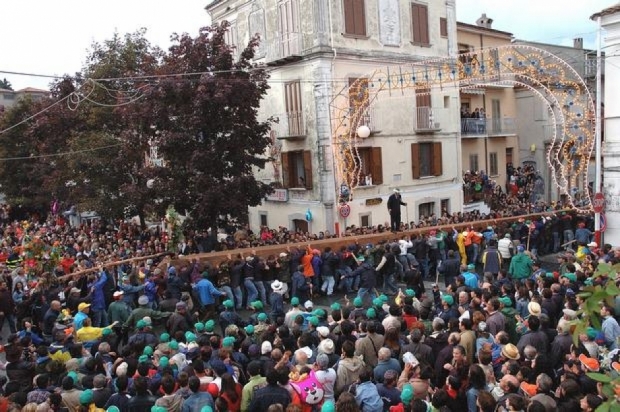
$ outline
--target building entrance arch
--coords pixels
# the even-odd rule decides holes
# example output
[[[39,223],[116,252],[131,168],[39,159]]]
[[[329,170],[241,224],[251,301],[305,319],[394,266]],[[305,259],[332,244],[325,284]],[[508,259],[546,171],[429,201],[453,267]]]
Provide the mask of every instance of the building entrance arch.
[[[550,175],[561,196],[570,204],[577,207],[577,202],[572,198],[578,187],[588,188],[588,168],[595,142],[595,108],[592,97],[583,79],[568,63],[548,51],[525,45],[509,45],[460,54],[455,58],[445,58],[421,61],[411,64],[378,68],[365,77],[359,78],[340,91],[331,102],[332,122],[332,144],[338,185],[345,184],[352,191],[365,183],[360,179],[362,162],[358,146],[361,140],[357,133],[359,126],[368,126],[371,108],[381,99],[397,94],[414,93],[417,106],[426,106],[433,91],[455,88],[460,90],[494,84],[522,87],[530,90],[546,103],[552,124],[551,133],[546,152],[546,161],[551,171]],[[422,122],[431,130],[434,126],[433,110],[429,107]],[[589,195],[586,190],[587,202],[579,202],[579,208],[585,211],[591,211]]]

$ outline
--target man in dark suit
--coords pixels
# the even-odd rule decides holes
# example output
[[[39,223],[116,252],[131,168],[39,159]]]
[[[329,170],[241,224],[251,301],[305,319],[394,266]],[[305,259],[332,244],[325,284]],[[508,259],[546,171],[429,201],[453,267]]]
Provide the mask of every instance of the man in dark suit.
[[[390,216],[391,222],[391,231],[394,232],[398,231],[400,228],[401,220],[401,216],[400,205],[408,205],[401,200],[400,190],[396,188],[393,193],[388,199],[387,205]]]

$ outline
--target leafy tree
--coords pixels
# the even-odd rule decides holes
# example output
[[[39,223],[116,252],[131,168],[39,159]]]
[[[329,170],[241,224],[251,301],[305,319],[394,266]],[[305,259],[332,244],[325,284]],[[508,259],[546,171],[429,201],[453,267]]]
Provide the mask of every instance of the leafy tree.
[[[159,73],[163,76],[148,95],[149,112],[157,133],[155,140],[167,165],[157,170],[156,187],[166,204],[173,203],[178,211],[187,211],[194,226],[214,228],[222,224],[222,220],[247,221],[247,207],[259,204],[272,189],[254,178],[253,168],[263,168],[266,161],[264,154],[269,142],[270,121],[258,122],[257,115],[260,102],[269,88],[266,71],[253,65],[254,51],[260,41],[253,37],[236,61],[233,57],[233,50],[223,40],[229,25],[225,22],[219,26],[203,27],[195,38],[185,34],[173,38],[174,44],[165,56]],[[180,73],[195,73],[195,75],[177,75]]]
[[[1,80],[0,81],[0,89],[11,90],[11,91],[14,90],[10,82],[5,78]]]
[[[52,84],[52,99],[39,102],[25,100],[9,111],[0,124],[3,129],[47,108],[43,113],[0,136],[0,156],[25,158],[13,164],[0,163],[0,183],[10,202],[17,202],[44,209],[55,198],[84,210],[95,210],[107,217],[121,217],[129,208],[144,218],[149,212],[163,217],[165,208],[171,205],[183,213],[189,213],[194,225],[216,227],[221,219],[243,221],[247,220],[247,206],[259,204],[271,188],[253,178],[253,167],[264,168],[270,123],[257,121],[258,106],[268,89],[267,72],[251,64],[259,38],[253,38],[237,60],[233,58],[232,49],[223,41],[228,24],[203,28],[195,38],[187,34],[173,36],[174,44],[167,53],[151,46],[144,36],[145,30],[93,44],[82,71]],[[160,164],[146,155],[158,148]]]
[[[21,100],[0,118],[0,130],[10,129],[0,136],[0,156],[3,160],[0,164],[0,181],[2,192],[13,206],[29,211],[46,212],[53,198],[68,196],[67,186],[57,187],[55,183],[65,173],[67,156],[59,155],[67,150],[68,131],[79,132],[80,128],[79,114],[68,109],[64,99],[74,89],[68,81],[62,80],[51,89],[52,97],[35,102],[27,98]],[[23,122],[27,118],[38,112],[42,112],[34,120]],[[46,112],[42,110],[50,106]]]
[[[578,344],[579,336],[586,333],[587,326],[593,326],[597,331],[601,329],[602,320],[600,314],[601,303],[604,302],[612,307],[617,306],[615,301],[620,294],[620,289],[618,286],[618,271],[620,271],[620,264],[612,265],[604,263],[599,263],[593,276],[591,284],[583,288],[579,296],[585,300],[585,304],[583,306],[581,319],[574,322],[575,328],[573,332],[573,340],[576,345]],[[599,373],[590,372],[586,374],[594,380],[601,383],[600,394],[606,397],[608,400],[596,409],[597,412],[615,411],[620,410],[620,376],[617,374]],[[603,361],[600,365],[609,369],[610,365]]]

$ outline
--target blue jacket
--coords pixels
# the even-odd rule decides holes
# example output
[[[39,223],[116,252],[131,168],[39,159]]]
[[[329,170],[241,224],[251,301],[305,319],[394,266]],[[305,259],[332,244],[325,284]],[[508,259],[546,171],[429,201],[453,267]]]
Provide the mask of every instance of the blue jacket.
[[[362,412],[383,412],[383,402],[374,383],[372,382],[364,382],[357,385],[355,397],[356,401]]]
[[[203,277],[194,287],[197,292],[202,305],[204,306],[216,303],[215,302],[215,296],[222,296],[226,293],[221,292],[215,288],[211,281]]]
[[[123,283],[119,285],[119,289],[123,292],[122,300],[126,303],[132,307],[134,306],[136,298],[139,292],[143,290],[145,287],[144,285],[136,286],[130,284],[128,285]]]
[[[269,299],[270,300],[271,310],[271,315],[275,317],[279,316],[283,316],[285,314],[284,309],[283,297],[281,293],[272,292]]]
[[[145,284],[144,290],[144,294],[148,297],[150,303],[154,302],[156,300],[157,290],[157,286],[152,280],[148,280]]]
[[[106,309],[105,297],[104,295],[103,288],[106,283],[108,278],[107,274],[104,270],[100,275],[99,279],[97,280],[91,285],[92,293],[91,310],[95,310],[100,311]]]
[[[463,273],[464,280],[465,285],[472,289],[476,289],[479,287],[478,282],[478,278],[477,274],[468,271]]]

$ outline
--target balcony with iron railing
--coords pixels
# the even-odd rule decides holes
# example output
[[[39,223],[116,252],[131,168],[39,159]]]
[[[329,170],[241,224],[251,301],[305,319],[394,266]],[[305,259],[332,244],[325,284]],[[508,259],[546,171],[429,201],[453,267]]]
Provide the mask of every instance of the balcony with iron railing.
[[[290,32],[277,35],[273,41],[269,42],[265,58],[265,63],[270,66],[279,66],[291,62],[300,60],[302,55],[302,34]]]
[[[379,112],[374,106],[367,109],[361,116],[361,117],[357,123],[357,127],[362,126],[366,126],[369,128],[371,135],[373,134],[380,133],[379,122],[379,116],[378,114]],[[354,110],[354,109],[350,108],[349,110],[352,115]]]
[[[464,137],[475,137],[488,136],[493,137],[511,135],[516,134],[516,123],[514,118],[502,117],[504,118],[461,118],[461,135]]]
[[[414,132],[419,134],[432,133],[438,132],[442,130],[451,129],[454,131],[454,120],[450,121],[450,116],[451,114],[450,109],[445,108],[427,107],[413,107],[413,120]]]
[[[272,129],[275,133],[277,139],[288,140],[300,140],[305,138],[307,134],[306,126],[304,119],[303,112],[289,112],[276,115],[273,116],[278,119],[277,122],[272,125]]]

